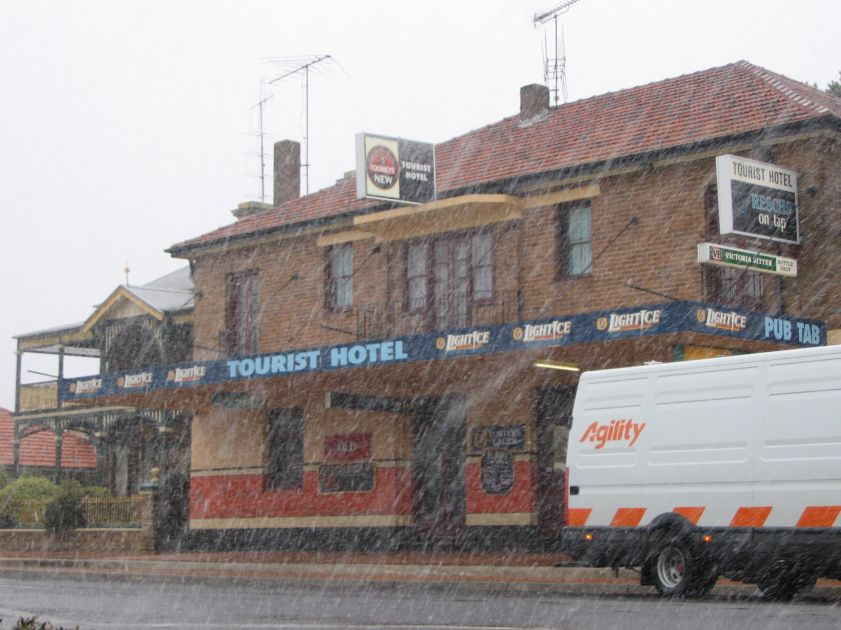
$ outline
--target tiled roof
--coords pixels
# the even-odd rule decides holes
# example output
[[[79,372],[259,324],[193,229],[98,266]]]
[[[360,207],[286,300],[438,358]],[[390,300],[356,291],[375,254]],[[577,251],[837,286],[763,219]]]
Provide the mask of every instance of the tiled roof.
[[[367,199],[356,199],[356,180],[352,177],[346,177],[333,186],[303,197],[295,199],[270,210],[248,216],[230,225],[218,229],[197,238],[188,240],[172,246],[169,250],[177,250],[201,243],[220,241],[254,233],[258,233],[284,225],[291,225],[348,213],[352,214],[362,209],[380,204]]]
[[[841,118],[841,100],[819,90],[740,60],[728,65],[561,105],[529,122],[516,115],[436,145],[436,184],[440,193],[498,181],[600,163],[759,131],[766,128],[813,120],[824,117]],[[375,203],[355,198],[355,180],[347,177],[336,185],[173,246],[172,252],[346,213],[354,213]]]
[[[45,431],[28,436],[21,441],[20,454],[20,465],[27,467],[53,468],[55,464],[55,443],[52,431]],[[81,468],[92,469],[96,467],[96,455],[95,450],[85,438],[79,434],[69,432],[64,434],[62,445],[62,467],[77,469]],[[13,456],[14,422],[10,412],[0,407],[0,466],[11,466],[14,462]]]

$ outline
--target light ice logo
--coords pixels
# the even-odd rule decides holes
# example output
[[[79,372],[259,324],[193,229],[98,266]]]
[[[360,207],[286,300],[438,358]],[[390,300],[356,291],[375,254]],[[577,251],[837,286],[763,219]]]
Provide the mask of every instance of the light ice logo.
[[[652,310],[642,309],[636,312],[620,314],[611,313],[608,318],[602,317],[598,318],[596,325],[598,330],[606,330],[611,333],[629,331],[643,331],[659,325],[662,312],[660,309]]]
[[[709,307],[705,309],[698,309],[697,318],[699,322],[704,323],[705,327],[733,332],[741,332],[747,327],[747,316],[733,311],[728,312],[715,310]]]
[[[561,339],[570,334],[572,325],[572,321],[564,321],[554,320],[554,321],[542,324],[526,324],[523,328],[518,327],[514,329],[513,336],[514,339],[526,343],[542,341],[548,341]]]
[[[490,342],[490,331],[474,331],[469,333],[453,335],[447,335],[446,338],[440,336],[436,341],[436,347],[440,350],[447,352],[456,351],[477,350]]]
[[[95,393],[102,387],[103,379],[99,378],[89,378],[91,379],[80,380],[70,384],[69,388],[71,393],[74,393],[78,395],[82,394]]]
[[[175,368],[174,370],[170,370],[167,375],[167,381],[178,384],[196,382],[200,381],[206,375],[206,368],[203,366],[194,366],[187,368]]]
[[[117,379],[117,386],[126,389],[142,388],[152,384],[154,375],[150,371],[137,374],[131,374],[122,376]]]

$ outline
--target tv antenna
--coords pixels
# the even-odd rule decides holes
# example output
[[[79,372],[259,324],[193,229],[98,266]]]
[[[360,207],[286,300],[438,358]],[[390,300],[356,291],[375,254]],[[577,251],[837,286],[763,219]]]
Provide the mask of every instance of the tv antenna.
[[[535,14],[533,22],[535,26],[552,21],[554,25],[554,57],[549,56],[549,48],[544,34],[544,79],[554,96],[555,107],[560,103],[560,91],[563,95],[563,102],[567,101],[567,93],[565,63],[566,62],[563,35],[563,30],[558,31],[558,16],[567,12],[571,6],[580,0],[567,0],[552,10],[539,14]]]
[[[258,108],[258,132],[260,143],[260,149],[259,153],[260,161],[260,202],[265,204],[265,174],[266,168],[264,142],[265,136],[263,125],[264,113],[264,105],[274,96],[270,93],[268,96],[262,97],[258,103],[251,108]]]
[[[295,66],[290,70],[266,83],[271,86],[300,72],[304,73],[305,129],[304,136],[304,159],[302,165],[305,175],[305,192],[309,195],[309,168],[310,164],[309,153],[309,78],[310,68],[326,60],[331,59],[331,55],[316,55],[308,57],[284,58],[269,60],[275,63]],[[262,119],[261,121],[261,150],[262,148]],[[262,105],[261,107],[261,118],[262,116]]]

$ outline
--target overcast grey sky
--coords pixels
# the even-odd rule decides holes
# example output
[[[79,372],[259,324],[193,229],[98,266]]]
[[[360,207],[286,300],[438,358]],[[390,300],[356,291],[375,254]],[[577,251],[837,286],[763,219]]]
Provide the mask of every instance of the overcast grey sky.
[[[184,264],[162,252],[169,245],[233,221],[229,211],[240,202],[260,198],[256,102],[271,93],[263,121],[269,142],[283,138],[304,139],[303,83],[300,75],[285,80],[270,91],[262,84],[289,69],[269,59],[328,54],[336,61],[321,64],[310,73],[310,191],[326,187],[354,167],[354,134],[362,130],[437,143],[517,112],[520,86],[542,81],[543,28],[534,28],[533,15],[557,7],[562,1],[461,0],[413,2],[275,1],[200,2],[196,0],[78,1],[1,0],[0,5],[0,235],[2,250],[0,333],[0,406],[13,408],[15,355],[12,335],[83,321],[125,278],[122,270],[128,260],[132,283],[143,284]],[[841,71],[841,4],[835,0],[579,0],[561,19],[565,36],[569,101],[742,60],[824,88]]]

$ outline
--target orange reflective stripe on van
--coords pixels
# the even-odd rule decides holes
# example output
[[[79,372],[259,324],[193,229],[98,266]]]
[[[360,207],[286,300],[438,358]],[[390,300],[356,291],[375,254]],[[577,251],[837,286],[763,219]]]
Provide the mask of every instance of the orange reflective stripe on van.
[[[772,507],[768,506],[760,507],[740,507],[737,511],[730,524],[731,527],[762,527],[772,511]]]
[[[832,527],[841,512],[841,506],[810,506],[805,508],[796,526],[799,527]]]
[[[684,506],[682,507],[674,507],[673,512],[682,516],[688,520],[692,524],[696,526],[706,508],[702,506],[691,506],[693,507]]]
[[[592,508],[571,508],[567,510],[568,525],[580,527],[586,525],[592,511]]]
[[[641,521],[646,510],[645,508],[618,508],[610,524],[613,527],[637,527]]]

